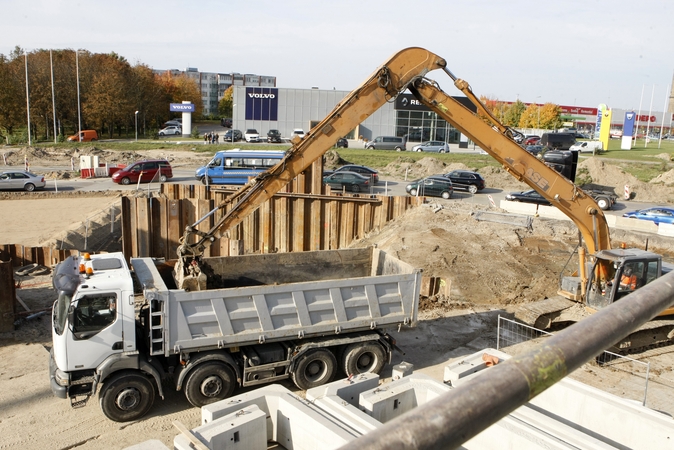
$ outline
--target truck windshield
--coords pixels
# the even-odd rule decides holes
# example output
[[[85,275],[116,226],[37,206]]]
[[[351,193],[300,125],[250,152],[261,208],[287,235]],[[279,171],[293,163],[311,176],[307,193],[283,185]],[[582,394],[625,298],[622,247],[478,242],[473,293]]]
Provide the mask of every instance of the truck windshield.
[[[116,311],[116,303],[117,299],[115,293],[105,293],[101,294],[87,295],[79,299],[78,303],[74,311],[73,334],[80,339],[84,339],[94,335],[114,322],[117,316]]]
[[[54,304],[53,317],[53,322],[55,331],[58,335],[62,334],[65,327],[69,305],[73,297],[60,290],[58,298]]]

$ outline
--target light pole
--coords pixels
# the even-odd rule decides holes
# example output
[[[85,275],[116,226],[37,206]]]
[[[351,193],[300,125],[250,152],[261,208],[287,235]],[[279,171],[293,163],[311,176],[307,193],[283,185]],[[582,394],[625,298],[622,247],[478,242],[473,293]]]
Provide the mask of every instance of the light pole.
[[[139,111],[135,111],[135,141],[139,140],[138,139],[138,131],[137,127],[138,125],[137,120]]]

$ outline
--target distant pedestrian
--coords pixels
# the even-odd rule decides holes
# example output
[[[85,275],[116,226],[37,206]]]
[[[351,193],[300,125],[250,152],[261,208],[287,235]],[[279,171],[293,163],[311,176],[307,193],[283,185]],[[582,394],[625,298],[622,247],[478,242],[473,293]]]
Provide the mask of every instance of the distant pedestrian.
[[[215,135],[214,140],[215,138],[215,143],[219,143],[219,135],[216,131]]]

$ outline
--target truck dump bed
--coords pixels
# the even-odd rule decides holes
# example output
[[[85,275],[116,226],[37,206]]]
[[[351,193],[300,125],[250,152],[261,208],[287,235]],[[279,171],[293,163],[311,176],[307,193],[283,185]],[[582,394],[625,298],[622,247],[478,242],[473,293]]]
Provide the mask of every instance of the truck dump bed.
[[[209,270],[209,290],[190,292],[168,288],[153,260],[149,258],[133,258],[131,264],[150,304],[149,319],[152,353],[168,355],[178,352],[247,345],[295,338],[299,339],[372,329],[400,324],[413,325],[417,319],[421,271],[375,248],[203,258]],[[218,286],[210,290],[211,281]]]

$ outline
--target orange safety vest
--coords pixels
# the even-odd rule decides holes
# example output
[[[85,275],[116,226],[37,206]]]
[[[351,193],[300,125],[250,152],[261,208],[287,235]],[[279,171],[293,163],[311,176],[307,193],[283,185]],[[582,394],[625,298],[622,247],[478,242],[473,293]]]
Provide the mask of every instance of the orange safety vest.
[[[628,276],[623,274],[621,278],[621,285],[626,286],[633,290],[636,289],[637,278],[636,275],[634,275]]]

